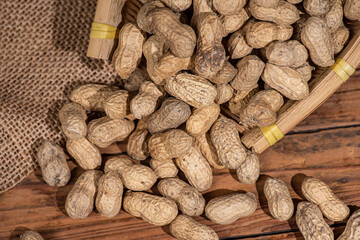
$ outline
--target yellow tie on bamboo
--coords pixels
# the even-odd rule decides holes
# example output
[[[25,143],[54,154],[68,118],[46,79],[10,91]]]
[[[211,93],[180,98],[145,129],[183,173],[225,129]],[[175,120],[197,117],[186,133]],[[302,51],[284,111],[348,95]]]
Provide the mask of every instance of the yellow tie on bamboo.
[[[334,64],[330,67],[340,78],[343,82],[346,82],[349,77],[355,72],[355,69],[343,59],[339,58],[338,58]]]
[[[118,38],[118,28],[115,27],[111,25],[101,23],[93,22],[92,25],[90,34],[90,38],[101,39],[114,39]]]
[[[275,144],[278,141],[284,137],[284,135],[275,123],[274,125],[273,125],[266,127],[261,127],[260,129],[264,136],[267,140],[270,145],[271,146]]]

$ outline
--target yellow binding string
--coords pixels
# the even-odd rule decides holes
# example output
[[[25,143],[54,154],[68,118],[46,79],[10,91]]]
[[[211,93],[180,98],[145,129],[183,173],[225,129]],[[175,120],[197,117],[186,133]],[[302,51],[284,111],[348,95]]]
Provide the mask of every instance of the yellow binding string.
[[[284,137],[284,135],[275,123],[274,125],[273,125],[266,127],[261,127],[260,129],[264,136],[267,140],[270,145],[271,146],[275,144],[278,141]]]
[[[118,38],[118,28],[115,27],[111,25],[101,23],[93,22],[92,25],[90,34],[90,38],[103,39],[114,39]]]
[[[330,67],[340,78],[343,82],[346,82],[349,77],[355,72],[355,69],[343,59],[339,58],[338,58],[334,64]]]

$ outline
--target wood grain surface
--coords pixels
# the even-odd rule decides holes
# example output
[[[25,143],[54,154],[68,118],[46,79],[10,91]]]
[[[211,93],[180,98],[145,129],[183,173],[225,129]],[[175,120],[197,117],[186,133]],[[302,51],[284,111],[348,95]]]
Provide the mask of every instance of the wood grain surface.
[[[360,208],[360,80],[360,70],[345,84],[324,104],[278,143],[261,154],[261,176],[256,185],[247,185],[239,183],[234,172],[227,170],[214,170],[214,180],[212,188],[205,192],[206,200],[234,191],[249,191],[256,194],[258,201],[258,208],[255,213],[248,217],[240,219],[233,224],[227,225],[219,225],[211,222],[204,216],[196,217],[200,222],[210,226],[224,239],[281,239],[286,240],[303,238],[296,225],[294,216],[287,222],[279,222],[270,216],[262,189],[267,176],[278,177],[285,181],[289,188],[295,204],[301,201],[303,197],[299,189],[304,176],[313,176],[319,178],[328,184],[338,197],[351,207],[351,213]],[[67,186],[58,188],[51,187],[45,184],[41,177],[41,172],[38,170],[13,189],[0,195],[0,239],[18,239],[19,235],[27,229],[39,231],[46,239],[173,239],[169,234],[169,227],[157,227],[149,224],[122,211],[116,218],[110,219],[101,216],[94,211],[88,218],[81,220],[74,220],[67,216],[64,207],[66,197],[77,177],[81,174],[82,170],[69,161],[72,171],[72,180]],[[339,236],[344,228],[346,222],[336,223],[328,221],[334,229],[335,236]],[[118,146],[102,151],[108,154],[120,151]],[[119,145],[122,150],[124,145]]]

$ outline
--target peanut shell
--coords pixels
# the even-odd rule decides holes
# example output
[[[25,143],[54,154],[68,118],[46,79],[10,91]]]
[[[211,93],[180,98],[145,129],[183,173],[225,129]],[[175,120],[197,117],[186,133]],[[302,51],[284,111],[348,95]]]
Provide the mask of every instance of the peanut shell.
[[[149,156],[148,147],[147,141],[148,131],[147,129],[138,129],[138,128],[129,136],[127,146],[127,154],[134,159],[140,161],[144,160]]]
[[[218,12],[223,15],[231,15],[236,13],[242,9],[245,5],[247,1],[245,0],[229,0],[225,1],[219,0],[213,0],[213,6],[216,10]]]
[[[194,109],[191,115],[188,119],[186,123],[186,131],[191,135],[195,137],[195,136],[199,136],[204,134],[209,131],[211,127],[217,119],[220,113],[220,106],[217,104],[213,104],[209,106],[201,109]]]
[[[114,119],[119,119],[123,118],[127,115],[128,109],[128,92],[125,90],[120,90],[115,92],[104,101],[104,109],[107,116]]]
[[[155,174],[159,177],[157,178],[169,178],[176,177],[178,173],[178,169],[172,159],[162,160],[155,159],[151,159],[150,161],[150,165]]]
[[[87,133],[87,126],[85,120],[86,122],[87,117],[85,109],[80,105],[76,103],[67,103],[60,109],[59,113],[59,117],[61,124],[61,128],[63,132],[68,139],[77,139],[85,137]]]
[[[192,0],[160,0],[163,2],[171,9],[176,12],[181,12],[187,9],[191,6],[192,2]]]
[[[76,161],[79,165],[79,166],[85,170],[95,169],[96,168],[100,167],[101,163],[101,155],[99,149],[85,138],[79,138],[81,139],[71,140],[71,139],[66,142],[66,148],[69,153]]]
[[[44,240],[44,239],[39,233],[35,231],[27,230],[27,231],[23,233],[20,237],[20,240]]]
[[[314,16],[322,16],[326,14],[330,9],[330,1],[328,0],[304,0],[303,2],[303,6],[305,10],[309,15]]]
[[[331,37],[334,48],[334,54],[337,54],[341,52],[348,40],[350,35],[350,33],[349,29],[344,26],[343,26],[339,28],[333,33],[332,33]]]
[[[254,152],[248,151],[247,154],[246,160],[241,164],[239,168],[236,169],[237,176],[240,182],[246,184],[254,184],[257,180],[259,178],[260,170],[260,163],[257,154]]]
[[[360,239],[360,210],[358,210],[354,212],[348,220],[344,231],[339,237],[337,240],[355,240]]]
[[[229,82],[234,79],[234,78],[238,72],[238,71],[230,62],[226,61],[224,64],[222,69],[213,77],[209,79],[212,83],[217,84],[224,84]]]
[[[242,28],[231,35],[228,41],[228,50],[232,59],[239,59],[244,57],[248,55],[252,52],[253,48],[247,44],[245,36],[246,36],[244,31]]]
[[[360,2],[357,0],[345,0],[344,11],[344,13],[345,17],[351,20],[355,20],[360,21]]]
[[[228,36],[227,35],[240,29],[250,17],[251,16],[243,7],[240,11],[235,13],[231,15],[222,15],[221,14],[220,19],[224,28],[224,36]]]
[[[123,79],[124,84],[124,88],[128,91],[138,91],[140,87],[141,84],[145,81],[149,80],[149,76],[147,72],[141,68],[137,67],[128,79]]]
[[[221,104],[223,104],[227,102],[232,98],[234,93],[234,89],[228,84],[218,84],[217,87],[217,92],[218,92],[217,96],[215,100],[216,103],[220,105]]]

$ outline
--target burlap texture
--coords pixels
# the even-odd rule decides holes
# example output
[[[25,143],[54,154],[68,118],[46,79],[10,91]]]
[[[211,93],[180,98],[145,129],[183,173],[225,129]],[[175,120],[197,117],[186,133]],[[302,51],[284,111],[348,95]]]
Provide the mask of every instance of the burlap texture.
[[[0,0],[0,162],[0,193],[13,187],[32,172],[37,166],[35,155],[41,139],[47,139],[63,145],[57,114],[62,104],[66,101],[71,89],[84,83],[116,83],[118,79],[113,68],[109,62],[87,58],[86,53],[90,28],[96,6],[96,0]]]

